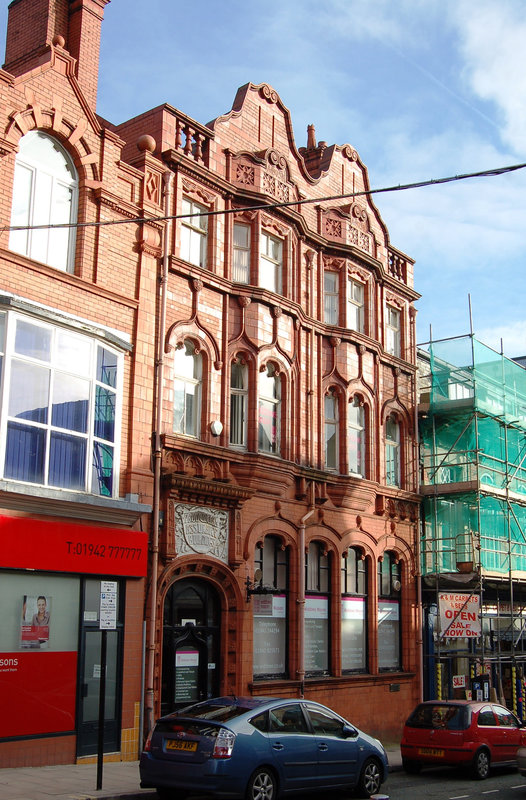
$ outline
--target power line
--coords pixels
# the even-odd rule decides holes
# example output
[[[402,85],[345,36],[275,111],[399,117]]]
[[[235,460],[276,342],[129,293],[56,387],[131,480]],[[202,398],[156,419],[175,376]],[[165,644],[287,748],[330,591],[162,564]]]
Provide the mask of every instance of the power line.
[[[377,189],[369,189],[356,192],[313,198],[308,198],[277,203],[269,203],[244,206],[242,210],[269,210],[318,203],[349,199],[357,197],[414,189],[460,181],[480,177],[495,177],[526,168],[526,162],[514,165],[475,172],[386,187]],[[184,214],[129,218],[121,220],[111,220],[92,222],[80,222],[31,225],[5,226],[0,227],[0,232],[11,231],[50,229],[99,227],[137,223],[136,224],[191,218],[209,217],[239,213],[240,207],[234,208]]]

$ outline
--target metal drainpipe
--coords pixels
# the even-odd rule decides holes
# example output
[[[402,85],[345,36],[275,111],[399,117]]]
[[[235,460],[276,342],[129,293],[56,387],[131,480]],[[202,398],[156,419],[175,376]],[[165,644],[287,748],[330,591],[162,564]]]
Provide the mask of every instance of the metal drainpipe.
[[[163,173],[163,192],[165,203],[166,224],[164,228],[162,266],[159,289],[160,297],[160,312],[156,361],[155,390],[156,394],[155,423],[152,437],[154,466],[152,540],[151,544],[152,556],[150,583],[150,624],[148,640],[146,706],[149,731],[153,729],[154,721],[154,678],[157,611],[157,591],[159,548],[159,527],[161,460],[162,456],[161,437],[163,412],[164,348],[164,336],[166,324],[166,293],[172,221],[169,217],[171,209],[173,174],[170,170]]]
[[[297,603],[298,605],[298,667],[297,673],[300,685],[300,697],[304,698],[305,668],[304,648],[305,636],[305,527],[306,521],[311,517],[315,510],[314,493],[314,483],[312,480],[311,485],[311,493],[310,510],[300,519],[299,534],[299,570],[298,593]]]

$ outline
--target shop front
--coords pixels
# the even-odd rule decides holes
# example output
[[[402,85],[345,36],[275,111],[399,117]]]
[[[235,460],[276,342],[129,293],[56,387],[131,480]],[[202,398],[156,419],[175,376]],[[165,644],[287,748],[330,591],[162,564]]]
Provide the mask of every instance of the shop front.
[[[140,665],[142,617],[133,610],[140,608],[147,563],[147,534],[138,531],[17,516],[0,516],[0,536],[2,540],[2,559],[0,583],[0,699],[0,765],[67,763],[97,753],[101,667],[101,600],[108,585],[115,594],[115,621],[107,636],[104,729],[104,751],[125,757],[131,729],[139,727],[135,719],[141,700],[140,667],[124,670],[125,660]]]

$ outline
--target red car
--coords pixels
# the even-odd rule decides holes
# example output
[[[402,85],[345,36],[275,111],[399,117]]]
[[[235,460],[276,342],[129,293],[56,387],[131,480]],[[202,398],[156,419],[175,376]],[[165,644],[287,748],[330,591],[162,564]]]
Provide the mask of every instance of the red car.
[[[518,718],[505,707],[491,702],[449,701],[434,700],[421,703],[414,710],[405,724],[400,747],[404,769],[408,772],[417,773],[423,765],[468,765],[473,777],[480,780],[487,777],[492,764],[517,764],[517,750],[520,745],[526,745],[526,730]]]

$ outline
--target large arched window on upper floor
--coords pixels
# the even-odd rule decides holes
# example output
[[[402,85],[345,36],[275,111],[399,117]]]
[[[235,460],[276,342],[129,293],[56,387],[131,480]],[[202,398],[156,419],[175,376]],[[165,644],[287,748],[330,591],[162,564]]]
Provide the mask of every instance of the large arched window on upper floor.
[[[367,587],[366,563],[362,554],[357,548],[350,548],[342,555],[341,564],[341,585],[342,599],[341,622],[341,663],[343,672],[364,672],[367,668]]]
[[[202,369],[202,356],[196,350],[194,343],[190,340],[186,340],[183,346],[176,350],[174,358],[174,415],[173,426],[174,432],[189,436],[198,437],[200,432],[201,399]]]
[[[57,140],[39,131],[31,131],[21,138],[15,165],[11,222],[11,226],[20,226],[26,229],[11,230],[9,244],[11,250],[69,273],[74,271],[74,252],[76,233],[75,228],[53,226],[74,223],[77,217],[78,193],[78,176],[70,156]],[[29,231],[26,226],[44,226]]]

